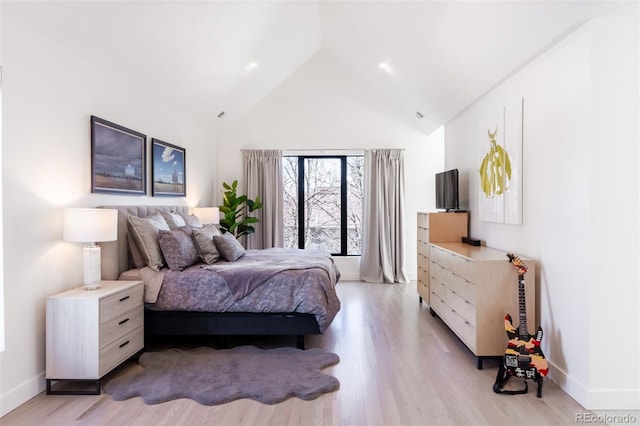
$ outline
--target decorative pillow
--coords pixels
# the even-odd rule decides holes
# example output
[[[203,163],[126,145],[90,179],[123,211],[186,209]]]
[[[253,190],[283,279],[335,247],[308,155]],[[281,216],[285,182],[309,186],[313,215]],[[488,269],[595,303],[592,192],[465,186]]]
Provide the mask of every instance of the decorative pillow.
[[[219,236],[220,234],[215,224],[208,224],[200,228],[195,228],[192,230],[194,242],[201,260],[207,264],[213,264],[219,259],[220,255],[218,250],[213,240],[213,236]]]
[[[179,214],[181,215],[185,222],[186,226],[189,226],[193,229],[194,228],[200,228],[203,226],[199,219],[194,215],[184,214]]]
[[[130,265],[134,266],[135,268],[140,269],[146,266],[146,263],[139,250],[130,233],[127,233],[127,244],[128,248],[129,258]]]
[[[170,229],[181,227],[187,225],[182,215],[178,213],[172,212],[161,211],[160,213],[163,217],[167,223]]]
[[[182,227],[176,228],[169,231],[163,230],[159,231],[158,241],[165,260],[169,268],[173,270],[180,271],[200,261],[200,258],[192,237],[192,229],[186,225]]]
[[[158,241],[158,234],[160,230],[164,230],[169,231],[170,229],[163,217],[158,212],[144,218],[140,218],[129,214],[127,222],[128,231],[136,245],[146,265],[158,272],[164,264],[163,257]]]
[[[227,261],[235,261],[237,260],[246,254],[246,252],[244,248],[231,233],[224,233],[224,234],[213,237],[213,240],[222,258]]]

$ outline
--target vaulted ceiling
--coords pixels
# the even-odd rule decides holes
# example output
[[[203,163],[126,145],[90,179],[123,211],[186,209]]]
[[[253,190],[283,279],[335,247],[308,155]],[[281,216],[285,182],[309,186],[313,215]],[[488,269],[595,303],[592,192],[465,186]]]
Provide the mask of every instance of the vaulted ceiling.
[[[22,2],[10,5],[12,15],[34,30],[46,35],[50,40],[118,75],[196,119],[218,126],[229,125],[285,80],[318,52],[323,50],[402,113],[410,117],[425,134],[431,132],[580,24],[611,6],[611,2],[563,1],[468,1],[387,1],[226,1]],[[224,110],[225,120],[216,118]]]

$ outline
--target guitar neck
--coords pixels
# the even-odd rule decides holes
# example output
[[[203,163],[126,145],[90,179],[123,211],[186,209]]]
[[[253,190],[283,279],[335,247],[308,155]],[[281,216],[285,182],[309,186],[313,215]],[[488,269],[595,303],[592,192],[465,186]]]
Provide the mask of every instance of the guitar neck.
[[[529,337],[528,332],[527,320],[526,311],[525,288],[525,282],[523,274],[518,274],[518,279],[519,285],[518,289],[519,295],[519,336],[521,340],[528,340]]]

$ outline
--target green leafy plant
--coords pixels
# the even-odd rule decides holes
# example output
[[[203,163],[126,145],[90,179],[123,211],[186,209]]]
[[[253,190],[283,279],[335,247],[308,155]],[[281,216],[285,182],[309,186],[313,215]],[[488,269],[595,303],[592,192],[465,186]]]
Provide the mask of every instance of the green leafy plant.
[[[229,232],[237,238],[256,232],[255,229],[251,224],[259,222],[258,218],[250,216],[251,213],[263,207],[258,195],[254,200],[250,199],[245,195],[237,196],[237,179],[230,185],[223,181],[223,187],[225,190],[223,194],[223,204],[219,206],[220,211],[223,213],[224,217],[220,219],[220,228],[223,233]]]

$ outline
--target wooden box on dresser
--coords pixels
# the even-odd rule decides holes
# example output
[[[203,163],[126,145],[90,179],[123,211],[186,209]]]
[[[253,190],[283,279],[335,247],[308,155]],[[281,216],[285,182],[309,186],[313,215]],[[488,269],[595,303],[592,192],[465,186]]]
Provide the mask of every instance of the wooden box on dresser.
[[[430,305],[430,283],[429,244],[433,242],[457,242],[461,241],[461,237],[468,235],[468,231],[469,217],[467,212],[439,212],[433,213],[417,212],[417,289],[421,303],[423,300]]]
[[[503,356],[508,342],[504,328],[504,318],[507,313],[511,314],[516,324],[519,312],[518,277],[516,269],[509,261],[505,252],[481,246],[473,246],[457,242],[451,243],[430,243],[430,306],[432,314],[436,313],[477,357],[477,367],[481,370],[483,357]],[[529,327],[533,330],[536,323],[535,308],[535,261],[521,256],[528,269],[525,279],[526,314]]]
[[[144,348],[143,281],[102,281],[100,289],[88,291],[81,287],[66,291],[50,297],[46,300],[46,368],[47,394],[100,394],[100,379],[116,367]],[[51,384],[58,381],[92,382],[95,386],[93,390],[53,390]]]

